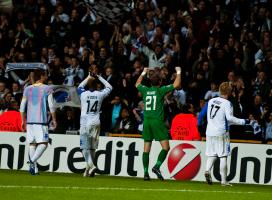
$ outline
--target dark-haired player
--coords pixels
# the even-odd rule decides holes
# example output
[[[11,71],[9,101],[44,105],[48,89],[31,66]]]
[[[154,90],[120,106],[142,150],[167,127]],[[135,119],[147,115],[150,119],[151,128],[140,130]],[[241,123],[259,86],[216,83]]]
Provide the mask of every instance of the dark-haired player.
[[[109,95],[112,90],[112,87],[102,76],[93,74],[92,76],[88,75],[86,79],[82,81],[78,87],[78,92],[80,96],[81,102],[81,106],[80,129],[80,148],[82,149],[82,153],[85,159],[86,164],[86,168],[83,176],[85,177],[89,176],[93,176],[96,169],[93,162],[95,155],[95,151],[98,147],[98,142],[100,131],[100,113],[101,105],[105,97]],[[103,90],[97,90],[97,85],[99,79],[105,87]],[[88,89],[84,89],[86,85]]]
[[[179,87],[181,82],[181,67],[175,67],[177,74],[174,83],[166,86],[161,86],[161,82],[160,73],[157,71],[151,71],[154,73],[149,73],[149,78],[151,83],[151,87],[144,86],[141,83],[144,77],[148,73],[148,68],[144,68],[143,72],[139,77],[135,85],[142,95],[144,103],[144,125],[142,137],[144,140],[143,164],[144,168],[144,180],[150,180],[148,169],[149,165],[149,156],[152,143],[153,139],[160,142],[162,149],[158,157],[157,161],[155,165],[152,169],[152,172],[155,173],[160,180],[163,180],[163,177],[160,171],[160,167],[166,158],[167,154],[169,150],[169,138],[168,131],[164,122],[164,96],[169,92]]]

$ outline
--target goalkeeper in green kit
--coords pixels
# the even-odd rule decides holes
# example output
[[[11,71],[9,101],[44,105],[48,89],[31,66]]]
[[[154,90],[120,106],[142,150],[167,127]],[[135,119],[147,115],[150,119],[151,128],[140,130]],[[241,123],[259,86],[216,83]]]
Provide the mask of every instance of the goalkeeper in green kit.
[[[142,80],[149,70],[148,68],[144,68],[142,73],[137,80],[135,85],[141,94],[143,98],[144,104],[144,124],[142,137],[144,140],[144,150],[142,158],[143,162],[144,170],[144,180],[150,180],[148,169],[149,165],[149,155],[153,139],[160,142],[162,149],[158,156],[157,161],[155,165],[152,169],[152,172],[155,173],[160,180],[164,180],[164,179],[160,171],[160,167],[166,158],[167,154],[169,150],[169,138],[168,131],[165,124],[164,119],[164,96],[168,93],[175,89],[180,87],[181,79],[181,68],[176,66],[176,77],[174,83],[166,86],[161,86],[161,82],[160,73],[157,71],[151,71],[154,73],[149,73],[149,78],[151,83],[151,87],[148,87],[141,84]]]

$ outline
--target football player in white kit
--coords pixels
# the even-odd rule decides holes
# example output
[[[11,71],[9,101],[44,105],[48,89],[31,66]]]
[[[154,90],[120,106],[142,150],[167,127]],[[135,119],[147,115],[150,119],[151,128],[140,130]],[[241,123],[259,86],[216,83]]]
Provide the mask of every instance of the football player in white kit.
[[[81,102],[81,106],[80,129],[80,148],[82,149],[82,153],[85,159],[86,164],[86,168],[83,177],[91,176],[95,176],[94,175],[96,168],[93,163],[95,156],[95,150],[97,150],[100,131],[100,111],[101,105],[104,99],[109,95],[112,90],[112,86],[100,75],[91,75],[93,76],[88,75],[86,79],[82,81],[78,87],[78,92],[80,96]],[[97,90],[97,85],[98,79],[106,87],[101,90]],[[85,90],[85,86],[87,86],[89,90]]]
[[[206,142],[206,154],[208,157],[206,165],[205,177],[208,184],[212,184],[212,179],[210,173],[216,159],[219,158],[220,160],[220,164],[221,186],[232,186],[226,181],[227,175],[227,157],[230,153],[230,141],[228,129],[230,125],[234,124],[238,125],[242,125],[249,124],[249,119],[240,119],[233,116],[233,110],[231,102],[228,99],[229,95],[231,95],[232,86],[227,82],[222,82],[219,88],[220,97],[210,99],[208,103],[207,116]]]

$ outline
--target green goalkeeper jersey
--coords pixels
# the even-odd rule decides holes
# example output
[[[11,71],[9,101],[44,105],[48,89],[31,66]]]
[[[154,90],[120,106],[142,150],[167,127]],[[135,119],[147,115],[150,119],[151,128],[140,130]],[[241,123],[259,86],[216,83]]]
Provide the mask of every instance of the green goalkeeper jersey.
[[[152,87],[147,87],[141,84],[139,84],[137,88],[140,92],[142,95],[144,103],[144,118],[156,118],[162,120],[164,119],[164,96],[169,92],[173,90],[174,90],[174,88],[173,84],[171,84],[166,86],[158,87],[150,86]]]

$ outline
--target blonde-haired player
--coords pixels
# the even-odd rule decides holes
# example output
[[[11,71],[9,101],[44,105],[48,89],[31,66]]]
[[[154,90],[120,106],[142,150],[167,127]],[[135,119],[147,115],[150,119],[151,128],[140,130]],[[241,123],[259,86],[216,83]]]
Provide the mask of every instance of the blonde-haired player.
[[[207,116],[206,142],[206,154],[208,157],[206,165],[205,177],[208,184],[212,184],[212,181],[210,173],[216,159],[219,158],[220,160],[220,168],[221,182],[222,186],[232,186],[226,181],[227,175],[227,157],[230,153],[230,141],[228,129],[230,124],[243,125],[248,124],[250,120],[244,119],[240,119],[233,116],[233,108],[231,103],[228,99],[231,94],[232,86],[227,82],[222,82],[219,87],[220,97],[210,99],[208,103]]]

